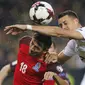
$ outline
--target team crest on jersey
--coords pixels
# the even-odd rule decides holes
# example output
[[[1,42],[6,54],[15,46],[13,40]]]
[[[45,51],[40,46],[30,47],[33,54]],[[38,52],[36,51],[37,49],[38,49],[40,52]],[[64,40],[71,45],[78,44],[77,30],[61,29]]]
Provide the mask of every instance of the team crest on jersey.
[[[63,72],[63,70],[62,66],[56,66],[56,70],[59,72]]]
[[[41,67],[41,63],[37,62],[39,63],[35,64],[35,66],[33,66],[33,70],[36,70],[34,71],[39,72],[39,68]]]

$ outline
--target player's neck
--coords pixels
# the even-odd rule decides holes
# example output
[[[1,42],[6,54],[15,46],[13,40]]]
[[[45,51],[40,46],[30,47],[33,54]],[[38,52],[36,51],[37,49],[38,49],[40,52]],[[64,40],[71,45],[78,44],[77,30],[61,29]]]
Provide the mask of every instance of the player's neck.
[[[81,28],[83,26],[80,24],[78,24],[77,28]]]

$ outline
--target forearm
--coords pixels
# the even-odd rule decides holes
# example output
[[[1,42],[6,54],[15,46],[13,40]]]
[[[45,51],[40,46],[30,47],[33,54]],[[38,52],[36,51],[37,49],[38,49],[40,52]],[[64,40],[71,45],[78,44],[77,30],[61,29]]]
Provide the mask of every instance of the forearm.
[[[10,70],[10,64],[9,64],[5,66],[1,69],[0,74],[0,84],[2,84],[3,80],[7,77]]]
[[[60,85],[69,85],[69,83],[65,80],[64,80],[60,77],[56,75],[53,76],[53,77],[57,84]]]
[[[57,26],[37,26],[31,25],[27,25],[27,29],[30,30],[39,32],[43,34],[45,34],[51,36],[63,37],[67,37],[66,38],[68,37],[70,38],[74,37],[72,34],[73,31],[63,30],[59,27]]]
[[[5,33],[8,34],[16,35],[25,31],[30,30],[39,32],[43,34],[45,34],[51,36],[63,37],[68,38],[80,39],[84,39],[81,33],[78,32],[73,30],[72,32],[72,30],[68,30],[60,29],[60,27],[56,26],[39,26],[29,25],[25,24],[27,25],[23,25],[17,24],[19,25],[15,25],[7,26],[5,27],[4,31],[8,31]]]
[[[60,63],[63,64],[72,57],[68,56],[66,56],[63,52],[62,50],[58,55],[57,58]]]
[[[32,30],[42,33],[47,35],[54,36],[67,38],[78,39],[83,39],[82,33],[81,35],[79,32],[70,30],[64,30],[57,26],[32,26]]]
[[[56,29],[60,28],[56,26],[34,26],[33,24],[32,29],[29,29],[29,26],[28,29],[29,30],[36,31],[41,33],[44,34],[52,36],[57,36]]]

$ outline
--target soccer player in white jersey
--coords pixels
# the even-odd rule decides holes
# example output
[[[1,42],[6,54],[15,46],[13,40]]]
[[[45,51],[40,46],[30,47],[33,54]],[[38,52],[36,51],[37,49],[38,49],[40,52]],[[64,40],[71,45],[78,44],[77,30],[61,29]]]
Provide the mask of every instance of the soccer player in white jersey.
[[[65,11],[59,14],[58,17],[58,21],[59,27],[57,26],[43,26],[27,25],[16,25],[6,26],[4,30],[8,32],[5,34],[10,34],[15,35],[24,31],[30,31],[28,30],[37,31],[44,34],[51,36],[62,37],[69,38],[70,40],[64,50],[58,54],[58,60],[63,63],[66,61],[72,56],[76,54],[78,54],[81,58],[82,62],[83,61],[85,60],[85,27],[82,27],[82,26],[77,15],[74,11],[69,10]]]

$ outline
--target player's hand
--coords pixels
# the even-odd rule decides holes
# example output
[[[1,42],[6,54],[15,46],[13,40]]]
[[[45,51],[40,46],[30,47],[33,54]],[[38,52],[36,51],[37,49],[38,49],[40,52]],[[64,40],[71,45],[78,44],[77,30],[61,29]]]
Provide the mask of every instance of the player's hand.
[[[51,53],[47,53],[45,57],[45,62],[48,64],[57,62],[57,55],[59,55],[55,52],[49,52]]]
[[[49,71],[47,72],[45,72],[44,76],[44,80],[48,80],[52,79],[54,75],[58,75],[56,73]]]
[[[6,30],[6,34],[9,34],[16,35],[22,32],[27,30],[27,26],[25,25],[9,25],[11,26],[6,26],[4,30],[5,32]]]

